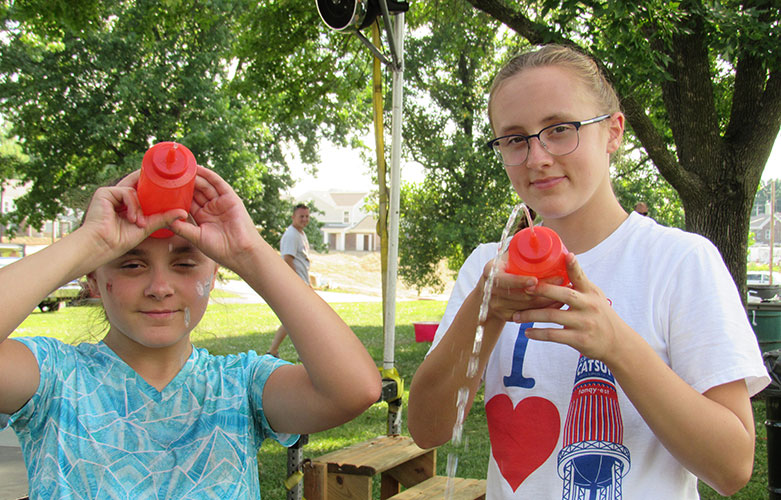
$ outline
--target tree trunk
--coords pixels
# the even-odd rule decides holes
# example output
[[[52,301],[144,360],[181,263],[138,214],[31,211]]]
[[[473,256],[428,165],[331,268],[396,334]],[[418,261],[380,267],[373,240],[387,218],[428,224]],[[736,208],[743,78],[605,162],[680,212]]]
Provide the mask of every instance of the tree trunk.
[[[747,294],[746,278],[747,260],[747,239],[749,228],[752,197],[733,192],[733,196],[725,196],[717,190],[719,186],[709,185],[710,195],[689,195],[681,193],[686,215],[686,230],[706,237],[717,247],[739,290],[742,300],[745,306]]]

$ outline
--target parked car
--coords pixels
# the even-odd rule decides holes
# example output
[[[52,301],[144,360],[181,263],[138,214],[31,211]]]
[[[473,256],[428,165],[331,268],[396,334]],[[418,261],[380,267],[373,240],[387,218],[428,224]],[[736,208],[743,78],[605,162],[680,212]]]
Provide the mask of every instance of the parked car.
[[[747,271],[747,285],[761,285],[770,284],[770,271],[759,270],[761,271]],[[781,273],[773,272],[773,284],[781,284]]]
[[[47,312],[57,310],[66,304],[78,301],[82,294],[82,283],[78,280],[74,280],[55,290],[39,303],[38,308],[43,312]],[[25,255],[25,249],[24,245],[3,244],[1,249],[4,256],[0,256],[0,268],[19,260]],[[9,254],[13,254],[13,256],[6,256]]]

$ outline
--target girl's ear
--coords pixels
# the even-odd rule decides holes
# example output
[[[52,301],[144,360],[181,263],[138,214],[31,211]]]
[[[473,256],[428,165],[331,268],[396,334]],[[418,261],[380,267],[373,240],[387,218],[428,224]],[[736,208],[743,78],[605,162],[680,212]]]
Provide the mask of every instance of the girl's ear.
[[[609,134],[607,146],[607,153],[611,154],[618,150],[621,144],[624,131],[624,122],[625,118],[622,112],[616,112],[609,119],[609,129],[608,127]]]
[[[215,267],[214,272],[212,277],[210,290],[214,290],[215,285],[217,277],[218,277],[218,272],[220,267],[219,264],[215,263]]]
[[[100,298],[101,296],[100,292],[94,272],[87,273],[87,281],[91,297],[96,298]]]

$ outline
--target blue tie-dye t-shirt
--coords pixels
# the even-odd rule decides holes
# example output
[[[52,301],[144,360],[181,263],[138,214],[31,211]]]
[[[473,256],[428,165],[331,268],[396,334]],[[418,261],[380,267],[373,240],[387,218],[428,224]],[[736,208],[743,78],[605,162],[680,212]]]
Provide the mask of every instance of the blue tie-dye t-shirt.
[[[213,356],[203,349],[196,348],[175,378],[161,392],[151,386],[103,343],[72,346],[50,338],[16,338],[33,352],[40,366],[40,385],[31,400],[14,415],[0,415],[0,430],[10,424],[18,435],[26,461],[31,499],[260,499],[257,453],[263,440],[269,436],[287,447],[295,443],[299,436],[275,433],[265,418],[262,405],[262,392],[268,376],[285,362],[270,356],[260,356],[253,351],[230,356]]]

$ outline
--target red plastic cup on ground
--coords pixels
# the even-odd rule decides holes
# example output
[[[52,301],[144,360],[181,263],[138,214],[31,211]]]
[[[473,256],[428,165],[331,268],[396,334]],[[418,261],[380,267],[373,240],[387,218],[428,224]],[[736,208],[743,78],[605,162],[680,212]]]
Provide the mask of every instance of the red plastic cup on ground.
[[[150,215],[178,208],[185,210],[189,213],[193,197],[197,165],[195,158],[188,148],[180,144],[172,142],[162,142],[154,145],[146,152],[143,158],[140,177],[137,186],[137,193],[144,215]],[[159,238],[167,238],[173,236],[173,232],[168,229],[164,228],[153,232],[150,237]]]
[[[508,251],[508,262],[505,270],[509,273],[524,276],[533,276],[541,280],[547,280],[551,278],[559,277],[563,280],[562,286],[569,285],[570,281],[566,269],[566,258],[568,251],[555,231],[542,225],[534,228],[527,227],[515,234],[510,243]]]

